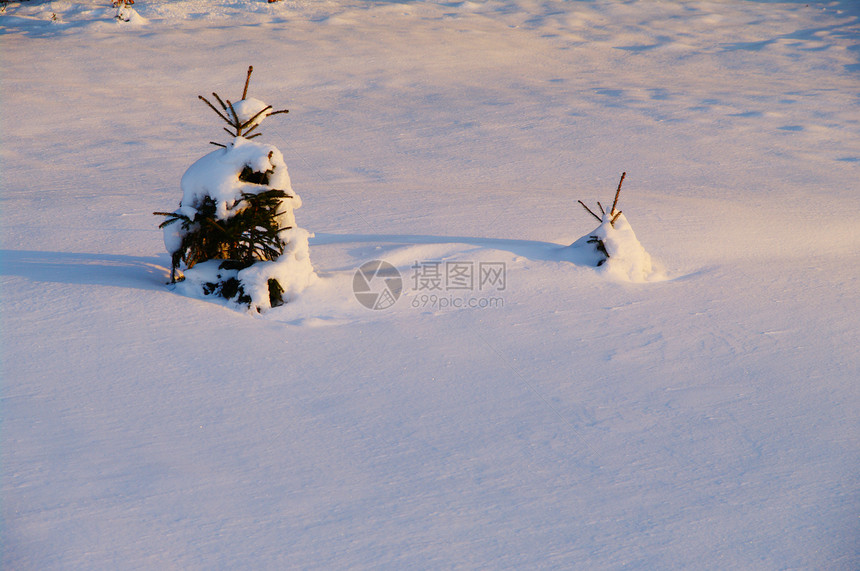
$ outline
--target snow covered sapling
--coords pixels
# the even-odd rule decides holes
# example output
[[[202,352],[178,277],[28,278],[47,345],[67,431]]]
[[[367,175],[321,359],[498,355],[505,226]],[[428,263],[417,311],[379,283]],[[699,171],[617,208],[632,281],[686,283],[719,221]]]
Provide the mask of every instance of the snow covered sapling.
[[[597,205],[600,212],[600,216],[579,200],[579,204],[601,224],[596,229],[573,243],[569,248],[579,251],[585,251],[588,260],[595,265],[623,279],[634,281],[645,281],[653,278],[654,274],[651,257],[640,244],[622,211],[617,209],[621,188],[627,172],[623,172],[619,181],[611,208],[607,211],[598,200]],[[576,259],[582,259],[581,255]]]
[[[253,67],[249,67],[241,100],[234,103],[212,93],[221,110],[204,97],[199,97],[232,128],[226,130],[232,139],[226,144],[210,142],[221,148],[201,158],[188,169],[181,179],[182,199],[176,212],[155,212],[166,219],[159,225],[164,231],[165,246],[172,256],[171,283],[181,282],[178,287],[185,293],[199,297],[215,295],[261,311],[284,303],[290,295],[295,295],[316,279],[309,257],[308,232],[296,226],[293,210],[301,206],[301,200],[292,190],[287,168],[279,150],[273,146],[250,141],[261,133],[251,134],[267,116],[289,111],[273,111],[272,106],[246,96]]]
[[[112,4],[116,9],[115,19],[125,22],[131,22],[131,16],[130,11],[134,10],[128,7],[134,4],[134,0],[113,0]]]
[[[615,196],[608,218],[602,204],[598,200],[597,205],[603,217],[599,216],[589,208],[582,200],[578,200],[579,204],[596,219],[602,224],[607,217],[610,224],[614,229],[615,223],[622,213],[621,211],[616,209],[621,189],[626,173],[627,172],[623,172],[617,187]],[[602,257],[597,261],[597,266],[601,266],[610,256],[601,238],[596,235],[591,235],[587,243],[595,244],[595,249]]]

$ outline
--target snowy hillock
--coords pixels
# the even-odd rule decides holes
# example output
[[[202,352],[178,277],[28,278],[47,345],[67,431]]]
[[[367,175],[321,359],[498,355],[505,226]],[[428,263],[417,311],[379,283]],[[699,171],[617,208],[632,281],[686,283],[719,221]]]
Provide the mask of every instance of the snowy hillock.
[[[623,213],[614,218],[607,212],[598,227],[577,240],[567,248],[564,257],[569,257],[572,261],[583,262],[596,266],[603,273],[621,281],[641,282],[652,281],[662,278],[662,273],[657,270],[651,256],[640,243]]]

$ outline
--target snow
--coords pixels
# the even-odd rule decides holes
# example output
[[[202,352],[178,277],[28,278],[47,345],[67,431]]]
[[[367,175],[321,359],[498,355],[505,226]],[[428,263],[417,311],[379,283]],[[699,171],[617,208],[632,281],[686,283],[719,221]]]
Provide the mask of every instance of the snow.
[[[286,294],[285,301],[289,302],[296,299],[297,295],[313,284],[319,279],[314,270],[310,260],[309,247],[308,242],[312,235],[306,230],[301,228],[292,228],[285,231],[287,246],[283,255],[275,261],[258,263],[239,272],[240,281],[251,285],[251,289],[247,292],[258,306],[268,307],[268,279],[273,278],[277,279]]]
[[[141,26],[146,24],[149,22],[143,17],[133,8],[126,5],[117,6],[117,11],[115,17],[118,23],[135,26]]]
[[[608,275],[620,281],[638,282],[657,281],[665,278],[664,273],[656,267],[650,255],[638,240],[625,215],[621,212],[610,210],[604,214],[601,224],[593,231],[583,236],[572,244],[562,256],[571,262],[595,266]],[[602,244],[603,252],[598,251],[594,242]]]
[[[231,104],[240,125],[244,125],[253,119],[253,122],[247,125],[245,129],[250,129],[257,125],[261,124],[262,122],[270,113],[264,113],[265,110],[271,106],[255,98],[247,98]]]
[[[193,163],[181,177],[182,198],[179,212],[193,219],[197,212],[197,208],[205,197],[211,197],[216,204],[216,216],[220,219],[228,219],[233,213],[233,208],[241,199],[242,193],[255,194],[264,191],[269,187],[285,191],[292,198],[285,201],[292,207],[285,210],[286,218],[281,226],[293,226],[295,222],[292,210],[301,206],[301,199],[293,192],[288,172],[282,153],[275,146],[248,140],[241,137],[235,137],[226,148],[220,148],[207,154]],[[241,181],[238,176],[246,166],[259,173],[269,173],[269,186],[265,186]]]
[[[12,569],[460,568],[857,569],[860,495],[858,236],[860,5],[850,0],[763,2],[754,0],[398,2],[373,1],[137,0],[138,24],[117,21],[107,1],[8,3],[0,17],[0,171],[2,336],[2,567]],[[261,139],[280,149],[293,187],[305,199],[299,222],[316,233],[291,242],[296,263],[309,254],[319,278],[283,268],[304,291],[263,314],[185,296],[168,286],[170,262],[153,211],[170,209],[182,195],[181,175],[207,153],[219,120],[196,96],[237,91],[249,64],[255,68],[250,92],[291,110],[281,121],[269,119]],[[388,310],[367,310],[352,295],[354,272],[371,259],[388,261],[403,277],[403,294]],[[604,200],[627,171],[615,228],[600,224],[611,258],[601,267],[576,241],[599,230],[577,201]],[[445,290],[445,270],[504,268],[505,281]],[[636,246],[631,265],[614,274],[612,248]],[[442,290],[415,287],[435,269],[442,271]]]

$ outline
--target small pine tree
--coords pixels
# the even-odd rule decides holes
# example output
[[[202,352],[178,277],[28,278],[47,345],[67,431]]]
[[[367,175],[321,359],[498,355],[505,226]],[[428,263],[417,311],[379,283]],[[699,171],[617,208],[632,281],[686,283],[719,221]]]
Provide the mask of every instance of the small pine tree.
[[[627,173],[623,172],[617,187],[614,200],[608,214],[598,200],[597,205],[603,217],[599,216],[586,205],[582,200],[578,200],[578,203],[597,220],[602,223],[609,222],[610,227],[614,228],[616,222],[623,212],[616,209],[618,202],[622,185]],[[595,244],[594,248],[599,257],[596,265],[601,266],[611,257],[601,236],[593,235],[588,237],[587,244]]]
[[[600,222],[599,226],[589,233],[577,240],[566,249],[573,260],[599,267],[605,272],[621,280],[638,282],[662,279],[662,273],[653,265],[651,257],[638,240],[625,215],[617,208],[622,185],[626,175],[625,171],[619,181],[611,208],[607,210],[597,201],[600,216],[580,200],[579,204],[593,217]]]
[[[273,111],[271,106],[246,96],[253,67],[249,67],[241,100],[234,104],[212,93],[221,110],[204,97],[199,97],[232,128],[226,130],[233,139],[226,144],[213,142],[219,149],[203,157],[191,166],[182,178],[183,198],[177,211],[154,213],[166,217],[159,226],[165,232],[165,244],[171,255],[171,284],[193,277],[191,289],[204,296],[214,295],[248,306],[255,305],[258,311],[284,303],[285,280],[294,294],[306,286],[315,275],[307,255],[307,232],[295,226],[293,210],[302,204],[291,188],[288,174],[280,152],[275,147],[249,141],[261,133],[251,134],[265,118],[288,110]],[[247,271],[258,262],[270,262],[269,276],[261,276],[259,271]],[[206,264],[208,269],[195,275],[193,268]],[[262,277],[265,285],[260,287]]]

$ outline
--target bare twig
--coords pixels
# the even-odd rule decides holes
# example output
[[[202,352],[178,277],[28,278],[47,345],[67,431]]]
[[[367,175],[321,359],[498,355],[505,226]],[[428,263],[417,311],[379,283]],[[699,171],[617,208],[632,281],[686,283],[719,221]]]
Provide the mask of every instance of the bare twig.
[[[596,214],[590,209],[580,200],[578,201],[585,209],[587,211],[599,221],[603,222],[602,221],[601,217]]]
[[[626,171],[622,173],[617,189],[611,211],[610,212],[612,215],[615,211],[619,199],[621,187],[624,179],[626,175]]]
[[[256,114],[241,125],[239,129],[244,129],[253,122],[265,112],[273,107],[269,105],[263,109]]]
[[[262,121],[262,119],[272,115],[290,112],[286,109],[272,111],[272,106],[268,105],[246,121],[242,121],[238,116],[232,102],[228,99],[222,99],[216,92],[212,92],[212,95],[221,108],[220,110],[202,95],[198,96],[200,100],[204,101],[214,112],[234,130],[224,129],[231,137],[238,137],[243,136],[247,139],[261,135],[258,133],[248,137],[259,125]],[[246,99],[253,70],[253,66],[249,66],[242,94],[242,100]],[[213,142],[213,144],[220,146],[225,146]],[[1,3],[5,0],[0,0]]]
[[[214,145],[219,147],[226,148],[226,145],[212,141],[210,141],[210,144]]]
[[[249,66],[243,92],[242,99],[246,99],[249,85],[250,78],[253,71],[253,66]]]
[[[597,204],[600,210],[602,215],[605,215],[605,211],[603,207],[602,206],[602,205],[598,200]]]
[[[212,226],[213,226],[221,232],[226,234],[226,229],[216,221],[213,219],[208,217],[204,217],[206,218],[203,218],[203,222],[207,223]]]
[[[211,93],[216,99],[225,111],[227,111],[227,107],[223,101],[221,99],[216,92]]]
[[[250,136],[247,136],[251,133],[263,123],[257,123],[249,128],[245,133],[243,136],[247,139],[251,138],[253,136],[257,136],[261,134],[262,133],[258,133],[254,135]]]
[[[614,228],[614,225],[616,221],[620,216],[622,213],[623,212],[619,210],[613,217],[610,221],[610,223]]]
[[[233,105],[229,99],[225,99],[228,106],[230,113],[233,117],[233,121],[231,121],[231,125],[233,125],[237,130],[237,135],[240,128],[240,123],[239,125],[238,117],[233,106]]]
[[[231,125],[234,124],[226,117],[213,105],[204,97],[202,95],[198,95],[199,99],[203,101],[214,111],[226,122]]]

